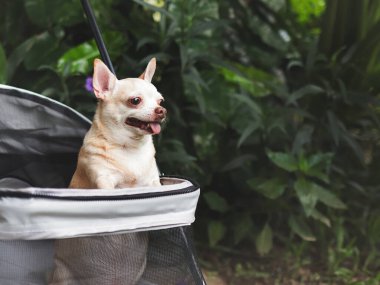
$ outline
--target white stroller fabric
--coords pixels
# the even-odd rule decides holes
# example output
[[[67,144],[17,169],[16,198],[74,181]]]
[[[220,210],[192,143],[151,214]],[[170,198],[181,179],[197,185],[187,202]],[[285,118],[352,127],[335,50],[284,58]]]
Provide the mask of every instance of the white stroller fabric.
[[[199,188],[188,181],[183,179],[166,177],[162,179],[163,187],[150,187],[110,190],[57,189],[35,188],[23,188],[19,189],[5,188],[0,188],[0,239],[5,240],[23,239],[28,240],[50,239],[86,236],[97,234],[117,233],[168,228],[189,225],[194,221],[195,210],[199,195]]]

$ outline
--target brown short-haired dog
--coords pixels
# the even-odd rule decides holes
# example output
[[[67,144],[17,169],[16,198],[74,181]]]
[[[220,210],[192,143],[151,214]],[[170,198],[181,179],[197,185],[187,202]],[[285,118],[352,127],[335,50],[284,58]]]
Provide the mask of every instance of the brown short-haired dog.
[[[94,92],[99,101],[92,126],[86,135],[78,157],[77,168],[71,181],[70,188],[101,189],[110,189],[143,186],[160,186],[159,173],[155,159],[155,149],[153,144],[152,135],[160,133],[161,125],[166,116],[166,109],[161,106],[163,98],[151,82],[156,66],[156,61],[153,57],[148,64],[143,74],[138,78],[129,78],[118,81],[102,61],[95,59],[93,82]],[[55,267],[50,284],[118,284],[131,285],[137,283],[145,268],[148,239],[145,232],[107,236],[56,240]]]

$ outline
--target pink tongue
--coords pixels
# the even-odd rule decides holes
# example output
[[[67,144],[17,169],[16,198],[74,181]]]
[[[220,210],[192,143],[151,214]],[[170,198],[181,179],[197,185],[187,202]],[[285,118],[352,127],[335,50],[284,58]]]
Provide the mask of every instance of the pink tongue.
[[[159,123],[150,123],[151,131],[152,129],[152,134],[159,134],[161,130],[161,127]]]

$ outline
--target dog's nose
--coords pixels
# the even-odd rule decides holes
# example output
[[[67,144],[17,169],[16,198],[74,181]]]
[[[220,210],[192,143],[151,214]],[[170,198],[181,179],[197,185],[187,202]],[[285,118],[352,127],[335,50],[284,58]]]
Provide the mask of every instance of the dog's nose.
[[[154,110],[157,115],[159,118],[163,118],[165,117],[167,112],[165,108],[161,106],[158,107],[154,109],[156,110]]]

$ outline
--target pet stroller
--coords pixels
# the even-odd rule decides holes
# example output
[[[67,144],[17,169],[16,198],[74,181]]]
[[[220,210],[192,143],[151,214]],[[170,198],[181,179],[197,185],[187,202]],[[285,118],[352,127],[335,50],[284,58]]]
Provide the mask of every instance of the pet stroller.
[[[198,265],[192,241],[190,225],[193,221],[200,190],[196,183],[182,177],[168,176],[161,176],[162,186],[109,190],[96,189],[92,190],[78,190],[66,189],[75,168],[78,152],[84,136],[91,124],[89,120],[74,110],[58,102],[29,91],[0,84],[0,285],[48,284],[52,274],[56,240],[78,240],[90,237],[104,238],[139,233],[143,233],[147,240],[147,245],[143,270],[134,284],[141,285],[165,285],[206,284]],[[88,281],[81,271],[81,264],[77,266],[82,279],[75,280],[75,276],[61,284],[121,284],[130,285],[127,281],[113,279],[114,275],[128,276],[128,271],[135,265],[131,262],[112,265],[112,269],[121,272],[111,272],[101,283]],[[132,246],[129,250],[138,250]]]

